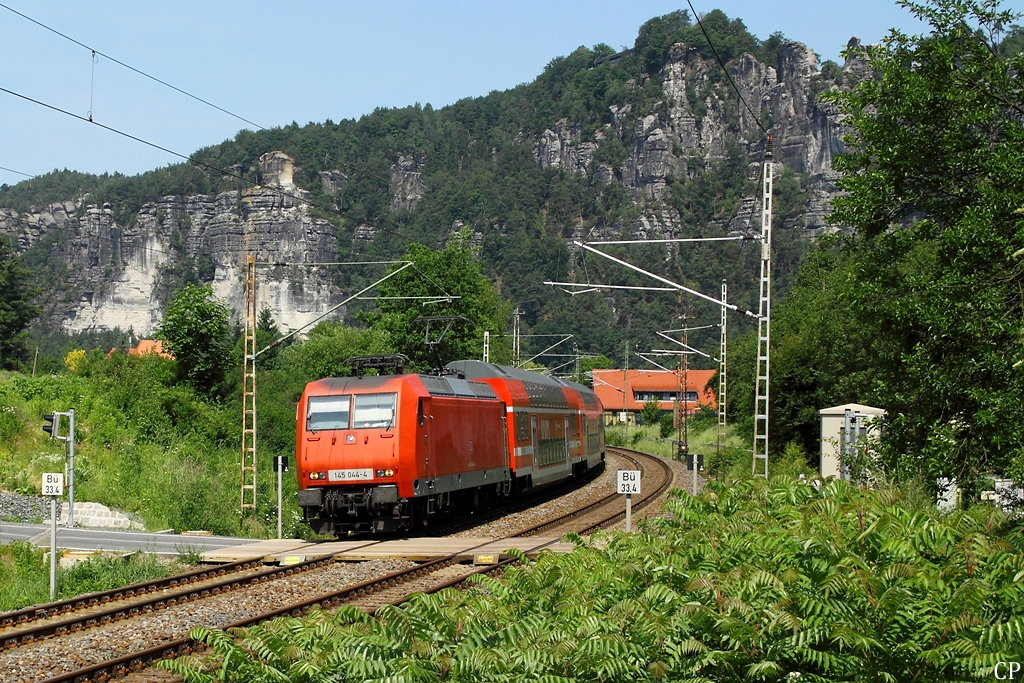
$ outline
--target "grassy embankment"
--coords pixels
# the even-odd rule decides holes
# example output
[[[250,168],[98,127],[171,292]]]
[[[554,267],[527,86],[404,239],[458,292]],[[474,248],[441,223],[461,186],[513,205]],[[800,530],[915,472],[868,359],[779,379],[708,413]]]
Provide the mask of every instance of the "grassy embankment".
[[[641,523],[639,533],[611,533],[568,554],[550,553],[507,570],[500,579],[482,578],[468,588],[415,596],[400,607],[383,607],[374,618],[356,609],[279,620],[233,633],[195,629],[193,635],[209,644],[214,656],[207,661],[185,658],[161,664],[193,682],[219,680],[271,681],[286,680],[521,681],[736,681],[971,680],[991,677],[996,662],[1014,661],[1024,649],[1024,535],[1003,513],[984,505],[950,514],[939,513],[930,501],[908,499],[895,490],[870,491],[834,479],[818,490],[792,477],[750,478],[711,483],[698,497],[680,492],[665,505],[667,514]]]
[[[147,529],[208,529],[220,534],[267,537],[276,530],[276,490],[265,476],[258,491],[260,516],[243,518],[238,513],[239,488],[240,402],[232,397],[216,400],[201,396],[176,380],[174,363],[154,356],[135,358],[116,355],[110,359],[95,353],[70,372],[33,378],[22,373],[0,372],[0,490],[38,496],[42,472],[64,471],[65,443],[49,439],[42,429],[44,414],[74,408],[76,416],[76,501],[94,501],[127,512],[144,523]],[[63,597],[118,586],[179,570],[152,556],[125,559],[98,558],[58,573],[58,592]],[[0,547],[0,611],[48,601],[48,565],[43,562],[43,553],[23,543]],[[294,481],[286,478],[285,533],[301,533],[294,498]],[[271,442],[269,437],[259,460],[264,472],[270,472]],[[279,411],[287,416],[284,432],[294,429],[294,405],[286,405]],[[267,416],[275,415],[274,407],[268,407]]]
[[[135,553],[126,557],[110,556],[98,556],[89,558],[67,568],[59,568],[57,574],[57,600],[70,599],[83,594],[112,589],[187,571],[197,558],[185,547],[182,554],[172,561],[163,561],[153,554]],[[49,566],[44,549],[32,547],[28,542],[20,541],[0,546],[0,612],[15,610],[27,606],[49,602]]]

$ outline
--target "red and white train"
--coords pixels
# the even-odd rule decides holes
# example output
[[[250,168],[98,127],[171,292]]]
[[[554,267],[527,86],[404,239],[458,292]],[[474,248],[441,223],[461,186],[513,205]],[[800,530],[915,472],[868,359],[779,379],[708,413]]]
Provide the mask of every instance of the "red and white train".
[[[308,384],[297,406],[296,463],[299,503],[307,523],[318,533],[341,535],[362,532],[392,532],[421,527],[435,517],[466,514],[509,497],[582,474],[604,462],[605,446],[601,403],[589,387],[525,370],[476,361],[458,361],[448,364],[445,375],[402,374],[321,379]]]

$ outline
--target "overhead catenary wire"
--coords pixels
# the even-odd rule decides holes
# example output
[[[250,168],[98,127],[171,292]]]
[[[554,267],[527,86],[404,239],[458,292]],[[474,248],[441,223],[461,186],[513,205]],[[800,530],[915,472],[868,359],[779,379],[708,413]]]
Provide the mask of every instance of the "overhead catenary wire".
[[[234,171],[220,168],[189,155],[183,154],[116,128],[82,116],[53,105],[0,86],[0,91],[84,122],[98,126],[106,130],[180,158],[209,170],[240,180],[250,186],[278,194],[283,197],[288,197],[299,203],[316,206],[313,202],[301,196],[280,189],[259,184]],[[414,241],[408,236],[363,219],[359,222],[382,232],[391,234],[409,242]],[[413,269],[441,291],[444,296],[449,296],[444,287],[420,269],[417,264],[412,264]],[[336,211],[337,215],[348,218],[343,212]]]
[[[31,174],[26,173],[9,168],[0,166],[0,170],[12,173],[30,178],[34,178],[35,176]]]
[[[265,128],[254,122],[189,92],[117,59],[103,52],[81,42],[1,2],[0,7],[9,11],[91,52],[93,60],[98,55],[144,77],[154,81],[190,98],[204,104],[255,127],[260,130],[265,130]],[[90,121],[92,114],[92,107],[90,102]]]
[[[291,193],[279,188],[262,185],[236,172],[218,167],[192,156],[181,153],[127,132],[85,117],[48,103],[0,86],[0,91],[83,122],[92,124],[116,134],[172,155],[196,165],[225,176],[237,179],[251,187],[265,190],[307,205],[317,206],[314,202],[301,196]],[[367,220],[360,220],[359,223],[398,237],[409,242],[414,241],[408,236]],[[346,214],[340,211],[334,212],[341,217],[350,218]]]
[[[760,121],[759,117],[753,110],[747,102],[733,80],[710,38],[690,0],[687,0],[688,5],[696,21],[708,44],[721,67],[722,71],[744,106],[750,114],[756,124],[765,135],[769,135],[769,132]]]
[[[588,244],[595,245],[617,245],[640,244],[671,243],[679,243],[725,241],[750,241],[759,239],[758,237],[747,235],[736,235],[738,236],[683,238],[650,239],[638,240],[621,240],[589,241]]]
[[[251,187],[262,189],[307,205],[316,206],[315,203],[301,196],[280,189],[259,184],[234,171],[220,168],[189,155],[183,154],[116,128],[82,116],[53,105],[0,86],[0,91],[84,122],[92,124],[111,132],[167,153],[214,172],[240,180]],[[411,243],[414,239],[398,231],[392,230],[366,220],[360,220],[361,224],[369,226],[377,230],[393,235]],[[413,269],[439,289],[446,296],[448,295],[443,286],[420,269],[417,265],[413,264]],[[335,211],[340,217],[349,218],[342,211]]]

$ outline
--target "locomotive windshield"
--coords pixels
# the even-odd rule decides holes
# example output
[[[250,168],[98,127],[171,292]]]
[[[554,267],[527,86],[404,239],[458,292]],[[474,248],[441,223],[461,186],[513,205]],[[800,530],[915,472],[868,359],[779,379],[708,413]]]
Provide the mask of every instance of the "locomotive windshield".
[[[307,427],[309,431],[315,431],[331,429],[349,429],[350,403],[352,397],[345,395],[343,396],[309,396],[308,404]]]
[[[382,393],[380,394],[354,394],[353,419],[352,427],[356,429],[363,428],[389,428],[394,426],[395,418],[395,412],[397,393]]]

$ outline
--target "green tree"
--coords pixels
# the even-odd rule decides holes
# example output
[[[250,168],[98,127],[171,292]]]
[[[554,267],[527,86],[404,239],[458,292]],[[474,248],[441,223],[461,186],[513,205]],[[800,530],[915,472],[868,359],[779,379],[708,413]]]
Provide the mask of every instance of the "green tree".
[[[261,366],[266,367],[273,365],[278,355],[283,348],[291,343],[294,337],[288,339],[270,348],[271,344],[279,341],[283,336],[273,317],[270,308],[265,306],[260,311],[255,332],[256,351],[260,353],[258,360]]]
[[[167,308],[162,322],[156,331],[156,336],[164,342],[167,348],[176,358],[180,377],[199,390],[209,394],[217,393],[222,389],[227,370],[230,364],[228,310],[226,306],[215,298],[210,287],[189,284],[177,292]]]
[[[656,400],[652,399],[645,402],[642,409],[641,414],[643,420],[643,424],[648,425],[653,425],[657,423],[660,411],[658,403]]]
[[[674,417],[672,413],[668,413],[661,415],[658,421],[659,431],[660,438],[668,438],[676,429],[674,422]]]
[[[994,43],[1015,17],[989,1],[936,0],[899,3],[932,26],[929,37],[911,37],[895,31],[879,45],[852,48],[868,61],[875,75],[848,91],[827,94],[845,112],[853,134],[847,139],[848,151],[835,162],[843,173],[832,219],[856,228],[850,240],[824,243],[776,318],[773,337],[778,364],[774,369],[775,425],[798,424],[806,437],[823,402],[852,400],[882,406],[889,414],[883,463],[890,473],[956,477],[969,491],[979,485],[982,472],[1012,472],[1024,478],[1024,349],[1021,345],[1024,277],[1018,252],[1024,245],[1024,99],[1019,88],[1024,56],[1000,57]]]
[[[387,337],[379,331],[346,326],[336,322],[323,322],[313,327],[304,343],[291,346],[283,350],[278,365],[288,376],[294,378],[297,392],[291,400],[296,400],[304,385],[308,382],[323,378],[345,376],[352,369],[344,363],[349,357],[389,353]]]
[[[20,257],[15,253],[6,236],[0,235],[0,368],[15,368],[25,355],[25,330],[41,309],[30,301],[38,293],[31,285],[30,272],[25,268]]]
[[[644,69],[648,74],[653,74],[660,70],[664,63],[667,52],[671,45],[681,38],[684,30],[691,25],[689,13],[685,10],[678,10],[666,15],[649,20],[640,27],[634,46],[634,50],[639,56]]]
[[[510,306],[500,299],[496,289],[483,275],[478,261],[468,245],[465,234],[452,237],[444,249],[433,251],[420,244],[412,244],[405,258],[414,264],[379,286],[378,312],[362,315],[374,329],[386,335],[393,350],[407,355],[417,368],[440,367],[453,360],[480,358],[482,354],[484,330],[491,333],[491,355],[493,359],[507,362],[510,356],[510,341],[498,335],[505,329],[510,313]],[[428,335],[427,322],[417,322],[421,317],[460,316],[466,320],[456,320],[440,343],[436,343],[447,322],[431,321]],[[422,297],[438,297],[428,305]]]

